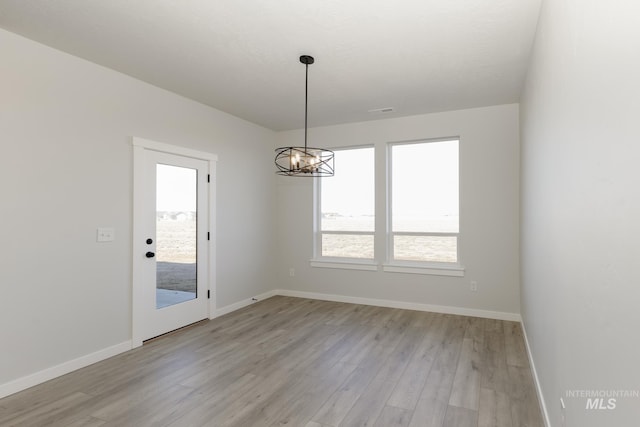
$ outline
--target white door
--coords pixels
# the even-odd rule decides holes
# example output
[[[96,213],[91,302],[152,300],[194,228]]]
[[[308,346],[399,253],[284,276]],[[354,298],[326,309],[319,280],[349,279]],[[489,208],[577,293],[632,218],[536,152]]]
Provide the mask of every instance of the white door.
[[[134,232],[134,343],[155,337],[209,317],[209,217],[209,161],[145,149],[138,153],[136,164],[136,176]]]

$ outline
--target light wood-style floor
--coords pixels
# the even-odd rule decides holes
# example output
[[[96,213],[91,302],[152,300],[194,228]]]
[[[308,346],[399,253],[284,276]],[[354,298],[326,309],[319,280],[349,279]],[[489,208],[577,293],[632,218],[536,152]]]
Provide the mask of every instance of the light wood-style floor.
[[[173,427],[222,426],[250,427],[289,426],[298,427],[363,426],[542,427],[542,420],[519,323],[441,314],[285,297],[273,297],[227,315],[157,339],[136,349],[0,400],[0,426],[169,426]]]

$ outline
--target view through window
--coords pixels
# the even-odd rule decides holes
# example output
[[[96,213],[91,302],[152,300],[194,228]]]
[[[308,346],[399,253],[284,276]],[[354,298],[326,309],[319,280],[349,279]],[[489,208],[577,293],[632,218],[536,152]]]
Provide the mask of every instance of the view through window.
[[[323,179],[317,184],[321,186],[320,209],[320,232],[317,236],[321,257],[328,257],[374,259],[375,203],[375,176],[374,147],[360,147],[362,148],[340,149],[336,155],[336,169],[334,177]],[[358,165],[350,168],[349,165]]]
[[[390,261],[412,261],[458,263],[459,206],[459,185],[458,140],[445,140],[391,145],[391,224]]]
[[[459,264],[458,244],[459,232],[459,139],[447,139],[400,143],[389,143],[386,151],[388,168],[376,171],[374,147],[368,146],[336,150],[336,165],[334,177],[320,180],[316,183],[317,196],[316,227],[316,259],[337,259],[358,261],[375,259],[374,242],[376,233],[384,233],[378,241],[386,241],[384,257],[388,264],[430,266]],[[387,229],[375,230],[375,185],[376,173],[384,175],[387,191],[385,211],[376,213],[387,218]]]

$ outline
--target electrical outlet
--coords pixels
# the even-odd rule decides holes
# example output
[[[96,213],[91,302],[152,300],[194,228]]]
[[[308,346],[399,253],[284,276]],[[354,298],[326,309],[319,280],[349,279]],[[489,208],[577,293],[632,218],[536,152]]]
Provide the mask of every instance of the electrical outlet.
[[[474,292],[476,292],[478,289],[478,285],[477,281],[471,281],[470,284],[470,290]]]
[[[295,275],[295,270],[294,268],[290,268],[289,271],[289,275],[290,277],[294,277]]]

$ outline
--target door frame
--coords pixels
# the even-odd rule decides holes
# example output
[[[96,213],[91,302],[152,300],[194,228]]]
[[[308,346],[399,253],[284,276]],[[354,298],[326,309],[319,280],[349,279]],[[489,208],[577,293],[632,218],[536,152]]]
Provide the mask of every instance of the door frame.
[[[142,266],[142,261],[136,258],[136,254],[144,253],[146,235],[142,225],[145,220],[145,192],[146,188],[145,175],[145,151],[154,151],[202,160],[208,163],[209,184],[208,189],[208,229],[210,236],[208,243],[208,275],[206,288],[209,292],[208,309],[208,318],[212,319],[215,315],[216,287],[216,271],[215,267],[216,253],[216,176],[217,154],[209,153],[132,136],[133,154],[133,194],[132,269],[132,349],[141,346],[143,342],[143,331],[144,297],[143,286],[144,276]]]

